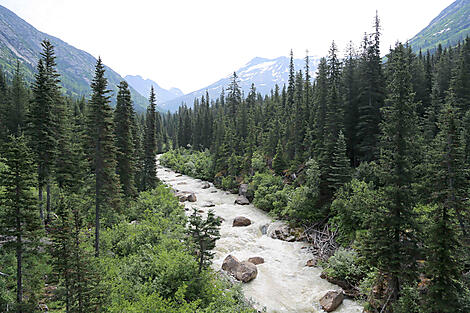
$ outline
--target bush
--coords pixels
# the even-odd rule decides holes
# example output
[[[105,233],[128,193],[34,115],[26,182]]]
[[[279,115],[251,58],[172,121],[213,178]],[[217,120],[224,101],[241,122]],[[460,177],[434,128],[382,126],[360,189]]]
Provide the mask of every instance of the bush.
[[[339,228],[338,242],[347,245],[351,244],[355,240],[357,239],[357,232],[366,229],[366,222],[375,208],[382,206],[382,197],[380,192],[373,189],[373,184],[354,179],[339,190],[335,199],[331,205],[331,210],[334,216],[331,223]]]
[[[237,190],[238,185],[234,177],[230,175],[229,176],[223,177],[221,183],[221,188],[225,190],[228,190],[234,192]]]
[[[275,206],[276,201],[276,206],[278,209],[281,204],[283,196],[282,192],[284,185],[281,178],[268,173],[256,173],[253,179],[252,184],[254,191],[254,200],[253,202],[255,206],[261,209],[270,212]]]
[[[326,264],[324,271],[328,276],[339,280],[343,280],[347,282],[353,286],[357,286],[361,280],[365,277],[367,271],[365,266],[360,263],[357,253],[353,250],[343,249],[345,248],[339,248],[332,257],[331,256]]]
[[[161,164],[183,174],[204,180],[212,181],[214,177],[213,169],[214,167],[214,163],[213,158],[208,150],[202,152],[183,149],[183,148],[171,150],[163,154],[160,158]]]
[[[253,154],[251,162],[254,172],[258,172],[262,173],[267,171],[268,169],[267,165],[266,167],[266,162],[263,156],[260,152],[257,151]]]

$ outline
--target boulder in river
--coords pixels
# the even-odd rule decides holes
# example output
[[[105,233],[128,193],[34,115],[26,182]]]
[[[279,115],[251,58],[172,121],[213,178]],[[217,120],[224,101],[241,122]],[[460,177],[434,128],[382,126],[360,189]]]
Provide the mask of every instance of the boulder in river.
[[[233,276],[238,280],[246,283],[256,278],[257,274],[257,269],[255,265],[251,263],[246,261],[242,262],[239,262],[238,259],[231,255],[228,255],[224,260],[222,265],[222,269],[227,272]]]
[[[217,193],[219,191],[215,190],[212,190],[211,193]]]
[[[243,195],[239,195],[235,201],[235,204],[243,205],[247,205],[250,204],[249,200],[244,196]]]
[[[196,195],[194,193],[190,193],[187,199],[189,202],[196,202],[197,200]]]
[[[188,202],[196,202],[197,200],[196,196],[195,194],[191,192],[187,192],[181,191],[182,192],[178,192],[174,195],[179,199],[180,202],[190,201]]]
[[[239,186],[239,190],[238,195],[241,195],[246,197],[248,192],[248,184],[242,184]]]
[[[344,298],[343,292],[340,290],[338,291],[328,291],[320,300],[320,306],[321,304],[323,310],[327,312],[331,312],[337,309],[342,302],[343,302]]]
[[[266,235],[268,230],[269,224],[265,224],[265,225],[260,226],[260,230],[262,234],[262,235]]]
[[[240,281],[246,283],[256,278],[257,276],[257,270],[256,266],[252,263],[247,261],[244,261],[238,264],[240,265],[238,266],[235,274],[235,278]]]
[[[208,201],[204,202],[201,206],[202,207],[206,207],[206,208],[210,207],[214,207],[215,205],[214,203],[210,201]]]
[[[264,258],[260,257],[252,257],[248,259],[248,262],[253,263],[255,265],[263,264],[264,262]]]
[[[296,240],[296,237],[291,233],[291,229],[286,225],[279,225],[275,227],[275,228],[271,230],[270,234],[269,234],[271,238],[285,241],[292,242]]]
[[[210,184],[207,182],[203,182],[201,187],[202,189],[206,189],[210,188]]]
[[[307,261],[306,266],[309,267],[316,267],[318,262],[318,259],[311,259]]]
[[[239,216],[234,219],[232,227],[242,227],[251,225],[251,220],[247,218],[242,216]]]

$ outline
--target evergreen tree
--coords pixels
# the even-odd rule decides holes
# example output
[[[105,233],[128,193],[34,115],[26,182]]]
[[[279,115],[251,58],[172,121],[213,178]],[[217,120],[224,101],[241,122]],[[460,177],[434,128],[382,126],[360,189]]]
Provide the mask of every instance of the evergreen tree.
[[[203,268],[208,268],[214,255],[212,251],[215,247],[216,242],[220,237],[219,229],[222,221],[217,217],[214,214],[213,210],[209,210],[206,219],[203,219],[195,207],[189,218],[188,234],[196,246],[195,254],[198,256],[199,272],[200,274]]]
[[[114,118],[116,145],[117,152],[116,156],[117,162],[117,170],[120,180],[120,184],[123,194],[128,197],[132,197],[136,195],[135,178],[135,151],[133,139],[133,131],[135,115],[132,105],[131,96],[128,84],[123,80],[118,87],[119,89],[117,97],[117,101]]]
[[[377,149],[380,130],[379,124],[381,119],[380,110],[384,102],[384,87],[385,83],[382,68],[382,61],[380,53],[380,21],[376,14],[375,21],[375,31],[370,38],[366,35],[364,39],[359,69],[359,96],[358,101],[359,119],[357,127],[358,137],[360,138],[359,147],[359,161],[371,161],[378,157]]]
[[[10,141],[4,150],[6,169],[0,172],[0,185],[4,188],[0,194],[0,204],[2,208],[0,212],[0,233],[7,238],[13,238],[5,243],[2,248],[8,251],[15,251],[16,255],[16,312],[30,312],[35,311],[39,303],[38,295],[41,287],[41,254],[39,250],[42,231],[41,222],[32,190],[35,185],[35,177],[31,153],[26,144],[25,136],[18,137],[10,137]]]
[[[31,106],[29,118],[30,127],[29,128],[32,146],[34,152],[36,157],[36,162],[38,166],[38,184],[40,213],[43,221],[44,217],[42,207],[43,188],[46,184],[47,198],[46,210],[47,214],[45,221],[49,220],[50,208],[50,177],[52,173],[57,142],[57,138],[56,117],[54,116],[56,103],[60,95],[58,86],[59,80],[55,62],[54,47],[48,40],[42,42],[43,51],[37,66],[37,72],[33,86],[33,100]]]
[[[143,190],[149,190],[155,188],[157,184],[158,179],[156,176],[156,128],[155,124],[156,116],[155,105],[156,97],[152,86],[150,94],[149,102],[149,106],[147,108],[146,120],[144,138],[144,170],[142,180],[143,178]]]
[[[95,75],[91,85],[93,93],[88,105],[87,126],[88,155],[91,171],[94,176],[95,198],[95,255],[99,256],[100,227],[101,217],[104,212],[106,217],[111,218],[113,209],[117,209],[118,203],[118,193],[119,187],[118,178],[116,174],[116,166],[112,109],[110,106],[110,101],[109,90],[107,90],[107,80],[104,76],[105,70],[104,65],[99,57],[95,69]]]
[[[346,183],[350,180],[351,176],[350,162],[347,156],[346,151],[346,147],[345,138],[341,130],[340,132],[335,146],[335,150],[333,153],[332,166],[331,164],[328,180],[332,187],[335,192]]]
[[[25,116],[27,107],[28,97],[27,89],[25,87],[22,72],[21,74],[20,63],[18,60],[13,77],[12,84],[10,92],[9,97],[5,94],[5,113],[4,119],[7,129],[8,133],[15,136],[19,136],[25,128]]]
[[[456,231],[455,216],[465,208],[464,200],[466,196],[468,171],[465,164],[460,135],[461,131],[458,121],[456,106],[456,99],[452,89],[449,93],[447,102],[442,111],[440,118],[440,131],[434,143],[435,148],[431,157],[432,166],[430,175],[434,191],[432,193],[435,204],[432,218],[433,222],[430,226],[427,250],[427,274],[431,280],[430,286],[426,297],[430,312],[465,312],[461,299],[461,291],[465,289],[461,282],[461,263],[459,259],[461,255],[459,238]]]
[[[390,295],[392,302],[398,299],[402,284],[410,281],[416,277],[415,267],[416,247],[416,226],[413,211],[412,183],[414,178],[415,154],[416,126],[416,106],[414,102],[408,58],[408,50],[402,44],[398,44],[389,56],[388,70],[389,76],[388,93],[383,113],[384,119],[381,125],[382,134],[381,141],[381,156],[380,163],[383,171],[382,176],[383,189],[386,199],[387,206],[385,210],[379,208],[373,214],[369,225],[370,229],[364,253],[370,264],[378,269],[388,279]]]

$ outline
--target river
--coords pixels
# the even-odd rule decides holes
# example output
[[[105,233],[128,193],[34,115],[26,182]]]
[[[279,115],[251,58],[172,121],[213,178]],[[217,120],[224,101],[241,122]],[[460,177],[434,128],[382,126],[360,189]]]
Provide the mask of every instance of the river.
[[[197,198],[196,202],[184,202],[185,207],[190,209],[194,206],[207,212],[208,208],[202,207],[204,203],[211,202],[216,205],[210,209],[214,210],[216,215],[222,217],[223,221],[220,231],[221,238],[217,241],[213,263],[213,269],[219,270],[225,257],[230,254],[242,261],[252,257],[259,256],[264,258],[265,263],[257,265],[258,275],[253,281],[243,285],[243,290],[246,297],[254,301],[256,308],[261,310],[264,306],[269,313],[324,312],[319,305],[320,298],[328,291],[341,288],[320,278],[321,269],[313,267],[306,267],[306,262],[313,257],[305,248],[308,244],[301,242],[287,242],[271,238],[262,234],[261,229],[262,225],[269,225],[268,229],[281,222],[276,222],[264,212],[251,205],[240,206],[233,203],[237,196],[216,188],[211,184],[209,189],[202,189],[202,180],[175,173],[176,172],[158,165],[157,175],[164,183],[177,190],[194,192]],[[362,313],[362,307],[356,302],[346,299],[343,303],[335,312],[342,313]],[[249,227],[232,227],[233,219],[238,216],[248,217],[253,222]]]

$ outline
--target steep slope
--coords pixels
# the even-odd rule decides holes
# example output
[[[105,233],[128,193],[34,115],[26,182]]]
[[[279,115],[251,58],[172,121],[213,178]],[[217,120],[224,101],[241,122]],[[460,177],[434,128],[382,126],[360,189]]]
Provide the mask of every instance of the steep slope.
[[[90,83],[93,77],[96,60],[93,56],[86,52],[78,49],[57,38],[39,31],[12,12],[4,7],[0,5],[0,65],[4,68],[7,73],[11,73],[15,64],[18,59],[22,61],[25,79],[30,83],[34,78],[35,68],[41,52],[41,43],[44,39],[48,39],[55,47],[57,66],[58,71],[61,75],[61,84],[66,94],[73,96],[87,96],[90,92]],[[124,79],[109,67],[106,67],[106,76],[108,80],[110,89],[114,91],[113,101],[114,101],[118,83]],[[132,97],[137,111],[144,111],[147,105],[147,99],[139,94],[135,89],[131,88]]]
[[[247,95],[251,87],[254,82],[257,91],[263,95],[269,94],[276,84],[281,88],[286,84],[288,80],[289,66],[290,58],[282,56],[275,59],[269,59],[257,57],[253,59],[244,66],[236,71],[242,91]],[[226,88],[229,84],[233,73],[231,74],[206,87],[183,96],[164,103],[161,107],[164,111],[175,112],[182,103],[189,106],[193,105],[194,99],[199,98],[207,92],[208,92],[211,99],[219,98],[222,88]],[[310,57],[310,72],[313,77],[319,62],[319,57]],[[294,59],[294,65],[296,70],[305,68],[305,61],[302,59]]]
[[[128,75],[124,77],[127,82],[138,92],[142,95],[149,97],[151,86],[153,86],[157,97],[157,104],[163,103],[184,95],[182,91],[177,88],[172,88],[168,90],[161,87],[155,82],[149,79],[144,79],[138,75],[134,76],[132,75]]]
[[[441,12],[437,17],[433,19],[429,25],[416,35],[409,42],[414,51],[419,51],[420,48],[424,51],[429,50],[434,50],[440,44],[447,46],[454,45],[460,41],[463,41],[470,33],[470,0],[457,0]]]

